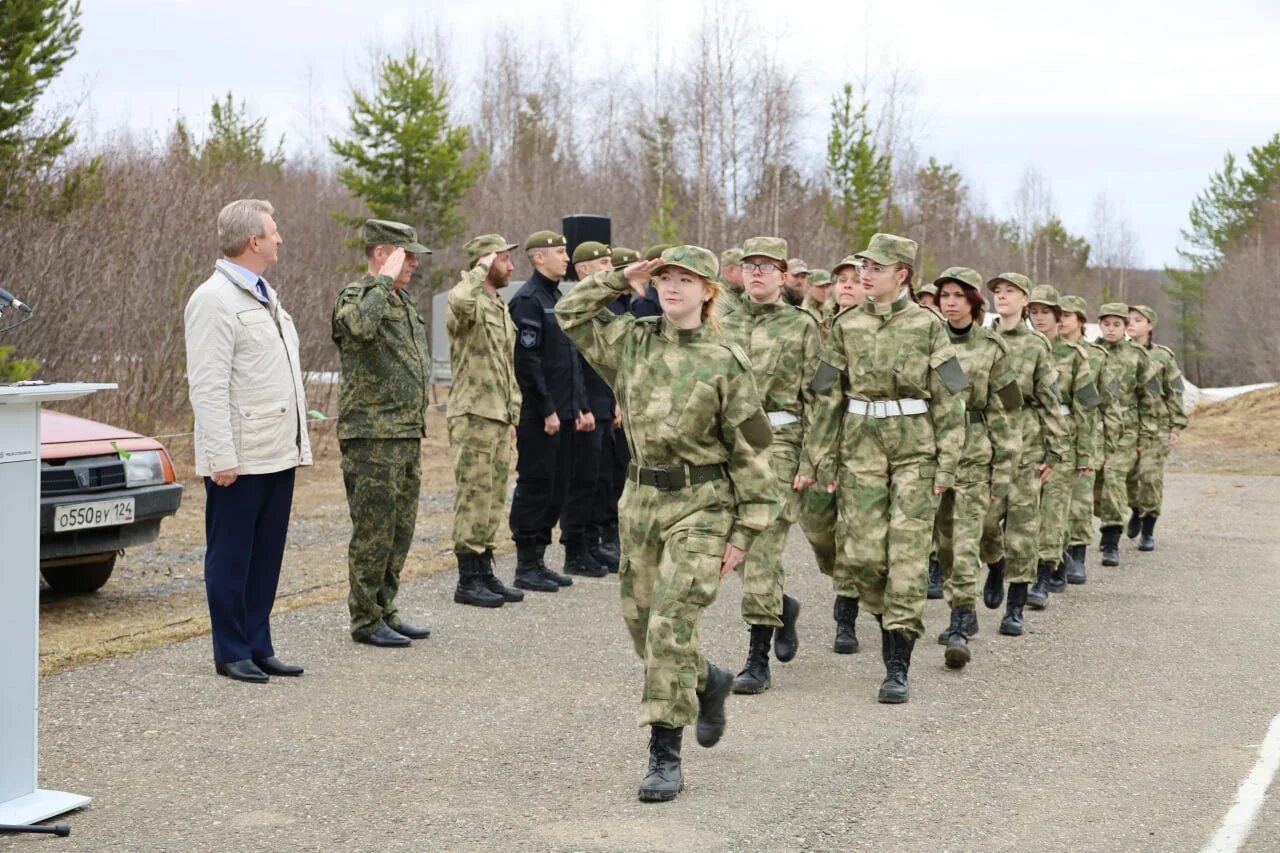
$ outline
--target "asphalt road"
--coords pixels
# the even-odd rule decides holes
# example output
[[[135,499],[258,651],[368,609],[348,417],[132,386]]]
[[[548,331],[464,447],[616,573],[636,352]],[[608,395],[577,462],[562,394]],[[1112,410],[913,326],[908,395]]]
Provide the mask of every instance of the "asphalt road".
[[[791,664],[774,664],[774,688],[763,696],[731,699],[728,733],[713,751],[685,739],[686,791],[672,804],[640,804],[634,795],[645,766],[647,733],[633,725],[641,674],[621,623],[615,579],[592,581],[492,611],[453,605],[449,577],[413,581],[402,592],[405,613],[429,622],[436,634],[406,650],[378,650],[349,642],[342,604],[291,612],[275,621],[280,656],[305,664],[306,676],[253,687],[214,677],[205,638],[62,672],[42,680],[41,785],[93,795],[92,806],[70,816],[72,838],[0,838],[0,848],[67,850],[700,850],[1133,851],[1199,850],[1212,836],[1256,759],[1257,746],[1280,707],[1280,679],[1275,678],[1280,591],[1280,477],[1180,475],[1170,478],[1158,552],[1141,555],[1126,539],[1119,569],[1102,569],[1090,549],[1090,583],[1053,597],[1048,611],[1028,615],[1029,633],[1020,639],[997,636],[998,613],[983,610],[973,663],[959,674],[945,669],[933,637],[946,620],[943,602],[930,602],[911,672],[912,701],[904,706],[879,706],[874,698],[882,672],[874,621],[858,622],[864,651],[848,658],[831,653],[831,595],[797,532],[788,546],[789,589],[803,601],[800,653]],[[745,654],[746,630],[737,618],[737,580],[729,579],[703,625],[703,645],[710,658],[737,670]],[[1246,850],[1280,850],[1280,790],[1264,804]]]

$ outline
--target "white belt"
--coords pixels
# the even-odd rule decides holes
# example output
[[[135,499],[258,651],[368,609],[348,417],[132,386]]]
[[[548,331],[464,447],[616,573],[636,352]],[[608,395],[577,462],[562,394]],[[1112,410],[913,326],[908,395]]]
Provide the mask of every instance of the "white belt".
[[[853,399],[848,400],[847,411],[852,414],[863,415],[879,419],[908,415],[919,415],[927,413],[929,409],[928,401],[914,398],[904,398],[899,400],[877,401],[870,402]]]
[[[778,427],[793,424],[798,422],[799,418],[793,414],[783,411],[767,412],[768,421],[772,427]]]
[[[1064,417],[1071,417],[1071,410],[1068,406],[1064,405],[1060,405],[1059,410],[1059,414]]]

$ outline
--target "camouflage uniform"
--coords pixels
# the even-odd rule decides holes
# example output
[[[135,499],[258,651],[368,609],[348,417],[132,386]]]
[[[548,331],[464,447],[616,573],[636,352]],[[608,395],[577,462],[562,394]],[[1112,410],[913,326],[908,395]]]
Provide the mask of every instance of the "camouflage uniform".
[[[834,569],[837,556],[836,526],[838,518],[836,495],[826,491],[822,482],[800,493],[797,511],[797,521],[812,548],[820,573],[834,580]],[[832,293],[825,302],[813,305],[808,309],[818,322],[821,338],[825,341],[829,334],[830,327],[838,308]]]
[[[560,325],[613,388],[621,404],[626,435],[633,461],[619,509],[622,556],[619,571],[623,613],[637,653],[645,663],[645,686],[639,724],[678,729],[694,722],[699,710],[696,692],[705,689],[707,666],[698,647],[698,626],[704,609],[712,603],[719,588],[721,562],[727,542],[747,551],[778,513],[776,491],[765,450],[771,438],[768,421],[757,397],[746,356],[710,329],[679,330],[664,317],[640,318],[600,311],[630,289],[622,272],[590,275],[559,301],[555,309]],[[712,279],[718,267],[714,254],[697,247],[679,246],[663,251],[662,260]]]
[[[814,477],[813,464],[800,448],[812,417],[813,395],[809,383],[817,367],[820,343],[818,326],[809,314],[780,300],[770,304],[759,304],[745,297],[740,308],[723,319],[722,334],[745,352],[772,429],[773,440],[767,452],[781,501],[781,511],[771,527],[756,539],[740,570],[742,577],[742,615],[747,624],[780,627],[784,579],[782,554],[788,532],[796,519],[801,494],[791,488],[796,476]],[[776,238],[752,238],[744,243],[744,256],[786,256],[786,242]]]
[[[406,289],[394,292],[391,278],[367,273],[338,293],[332,317],[332,336],[340,351],[339,418],[337,430],[342,456],[341,465],[353,528],[348,553],[350,591],[348,601],[353,638],[367,637],[383,623],[393,628],[399,623],[394,600],[415,527],[420,485],[420,440],[425,434],[424,410],[427,402],[430,358],[425,325]],[[415,253],[429,251],[416,242],[416,232],[407,225],[371,220],[364,225],[365,245],[397,245]]]
[[[1144,446],[1135,470],[1130,476],[1128,486],[1129,503],[1142,517],[1159,517],[1162,503],[1165,462],[1170,452],[1170,435],[1186,428],[1188,422],[1183,403],[1184,381],[1173,351],[1162,345],[1148,343],[1145,348],[1151,368],[1146,385],[1147,390],[1154,399],[1157,428],[1152,443]],[[1144,306],[1135,306],[1136,310],[1142,311],[1151,323],[1155,325],[1155,311]]]
[[[1103,416],[1105,443],[1102,470],[1095,489],[1095,511],[1103,528],[1124,526],[1128,516],[1127,480],[1137,464],[1137,446],[1150,447],[1157,439],[1158,422],[1155,396],[1149,393],[1147,383],[1152,379],[1147,350],[1127,339],[1123,339],[1114,343],[1102,341],[1107,354],[1101,383],[1107,394],[1107,401],[1103,408]],[[1111,303],[1103,306],[1098,317],[1117,316],[1127,320],[1128,310],[1124,303]]]
[[[448,294],[446,328],[449,338],[452,382],[448,404],[447,424],[455,479],[453,545],[455,553],[483,554],[496,546],[496,533],[501,522],[511,458],[511,428],[518,423],[522,397],[514,373],[515,328],[503,299],[484,288],[488,267],[479,264],[463,272],[460,279]],[[468,254],[480,255],[517,248],[496,235],[485,235],[468,244]]]

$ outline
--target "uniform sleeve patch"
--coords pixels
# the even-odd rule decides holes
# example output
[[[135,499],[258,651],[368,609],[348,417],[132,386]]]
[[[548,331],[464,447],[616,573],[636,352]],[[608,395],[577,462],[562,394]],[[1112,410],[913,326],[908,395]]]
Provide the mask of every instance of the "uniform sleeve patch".
[[[1158,377],[1152,376],[1146,383],[1147,390],[1153,395],[1160,395],[1162,388]]]
[[[1024,399],[1016,380],[997,390],[996,394],[1002,405],[1005,410],[1011,412],[1021,409],[1023,405]]]
[[[1090,382],[1076,391],[1075,397],[1083,409],[1088,410],[1095,408],[1102,402],[1094,383]]]
[[[540,327],[529,325],[522,325],[519,330],[518,340],[521,347],[532,350],[537,348],[540,342],[541,336],[541,331]]]
[[[833,388],[841,372],[837,368],[825,361],[820,361],[819,365],[811,382],[810,387],[811,391],[817,394],[825,394]]]
[[[962,391],[967,387],[968,381],[963,369],[957,357],[953,356],[934,368],[939,377],[950,392],[956,394]]]
[[[1185,383],[1182,376],[1180,375],[1170,383],[1173,390],[1180,393],[1184,391],[1185,387]]]
[[[758,410],[739,426],[741,433],[747,442],[758,451],[765,450],[772,442],[772,431],[767,416],[763,410]]]

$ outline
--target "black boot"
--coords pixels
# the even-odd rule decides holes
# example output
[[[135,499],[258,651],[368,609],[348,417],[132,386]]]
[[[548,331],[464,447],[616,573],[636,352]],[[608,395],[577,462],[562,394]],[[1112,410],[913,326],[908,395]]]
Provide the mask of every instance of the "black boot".
[[[514,585],[525,590],[555,593],[559,591],[560,585],[553,579],[544,574],[540,556],[540,547],[529,545],[525,546],[517,545],[517,563],[515,573]]]
[[[1069,570],[1071,559],[1068,553],[1064,551],[1056,565],[1054,565],[1048,582],[1048,588],[1051,593],[1062,592],[1066,590],[1067,584],[1067,577]]]
[[[943,586],[943,582],[938,561],[936,557],[930,557],[928,567],[928,575],[927,598],[933,600],[941,599],[944,597]]]
[[[537,559],[540,573],[546,578],[557,584],[560,587],[566,587],[574,585],[571,577],[551,570],[545,563],[545,545],[540,545],[536,547]]]
[[[1067,583],[1077,585],[1087,583],[1087,571],[1086,567],[1087,545],[1072,545],[1069,549],[1072,559],[1072,563],[1068,570]]]
[[[859,643],[856,633],[856,623],[859,607],[859,599],[837,596],[834,603],[834,617],[836,624],[836,632],[832,650],[839,654],[853,654],[859,650]]]
[[[966,639],[971,639],[978,634],[979,626],[975,610],[971,607],[952,607],[952,623],[954,623],[957,611],[961,613],[961,621],[959,628],[965,635]],[[937,639],[937,643],[944,646],[948,644],[953,626],[949,624],[939,635]]]
[[[597,562],[605,566],[609,573],[615,573],[619,571],[620,557],[620,548],[617,525],[609,525],[601,528],[600,535],[593,548],[592,553]]]
[[[788,662],[794,658],[798,650],[798,642],[797,623],[801,607],[799,601],[784,594],[781,618],[782,626],[775,629],[774,646],[774,654],[779,662]]]
[[[565,559],[564,570],[565,574],[596,578],[605,576],[608,572],[606,568],[597,563],[591,556],[584,540],[564,544],[565,552]]]
[[[1126,527],[1125,533],[1129,539],[1133,539],[1138,536],[1141,528],[1141,517],[1138,507],[1131,507],[1131,515]]]
[[[948,637],[944,654],[944,662],[948,668],[957,669],[963,668],[971,659],[971,653],[968,645],[966,627],[969,614],[976,616],[972,608],[964,607],[952,608],[950,625],[947,631]]]
[[[484,570],[483,555],[468,553],[456,553],[458,563],[459,577],[453,598],[456,603],[490,608],[501,607],[506,600],[501,596],[489,590],[483,580]]]
[[[487,549],[481,557],[483,573],[482,581],[488,590],[503,597],[504,601],[511,603],[517,603],[523,601],[525,595],[520,590],[508,587],[500,580],[496,576],[494,572],[495,564],[494,555],[492,549]]]
[[[1006,613],[1001,622],[999,631],[1002,635],[1013,636],[1020,636],[1024,633],[1023,616],[1023,608],[1027,601],[1028,591],[1028,583],[1013,583],[1009,585]]]
[[[1112,567],[1120,565],[1119,548],[1119,541],[1122,529],[1119,525],[1104,527],[1101,530],[1100,549],[1102,557],[1102,565]]]
[[[699,710],[696,728],[696,735],[699,745],[709,748],[717,744],[726,728],[725,701],[732,691],[733,675],[728,671],[707,663],[707,681],[705,690],[697,694],[699,702]]]
[[[1150,552],[1155,550],[1155,541],[1153,535],[1154,528],[1158,517],[1149,515],[1141,518],[1141,536],[1138,549],[1139,551]]]
[[[1048,601],[1048,583],[1054,569],[1054,564],[1050,561],[1040,561],[1037,566],[1036,581],[1027,592],[1026,604],[1037,611],[1046,609]]]
[[[655,725],[651,729],[648,772],[641,784],[638,793],[639,800],[647,802],[657,802],[674,800],[683,787],[683,777],[681,767],[681,749],[683,728],[665,728]]]
[[[989,609],[998,609],[1004,601],[1004,574],[1006,566],[1006,559],[1002,556],[998,561],[987,565],[988,575],[984,586],[983,599],[985,606]]]
[[[769,668],[769,652],[774,629],[772,625],[751,625],[750,630],[749,651],[745,667],[733,680],[732,689],[735,694],[760,694],[771,687],[771,680]]]
[[[879,689],[878,702],[889,704],[899,704],[907,702],[909,698],[908,677],[911,655],[914,644],[914,638],[907,634],[899,631],[885,631],[882,627],[882,654],[885,663],[886,675]]]

